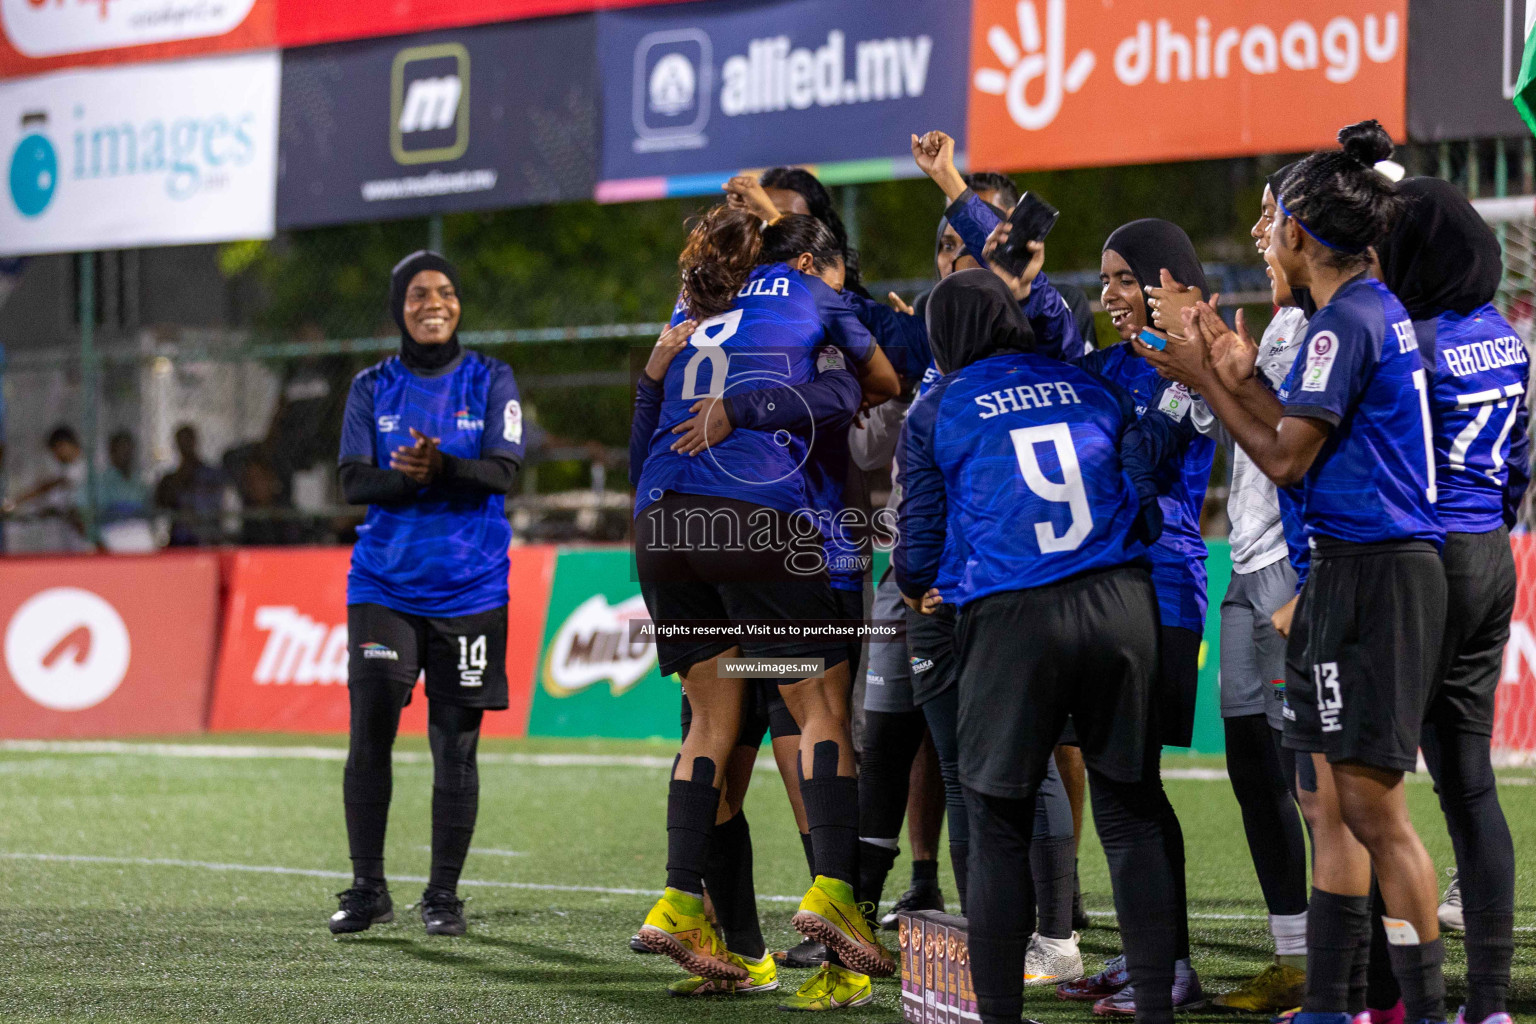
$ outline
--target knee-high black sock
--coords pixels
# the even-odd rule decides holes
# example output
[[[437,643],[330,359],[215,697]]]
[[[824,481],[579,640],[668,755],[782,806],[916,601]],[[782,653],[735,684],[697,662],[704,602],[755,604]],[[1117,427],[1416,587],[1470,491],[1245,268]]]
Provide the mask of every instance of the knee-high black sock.
[[[1116,782],[1089,767],[1090,789],[1094,822],[1108,861],[1127,967],[1136,996],[1137,1021],[1141,1024],[1170,1024],[1173,1018],[1172,991],[1176,959],[1188,954],[1180,947],[1181,936],[1187,941],[1187,918],[1181,900],[1182,857],[1176,862],[1171,854],[1183,844],[1172,842],[1165,833],[1176,820],[1155,772],[1150,767],[1143,781],[1136,783]]]
[[[1490,757],[1488,737],[1436,726],[1425,728],[1422,740],[1424,755],[1432,773],[1454,847],[1462,896],[1467,966],[1466,1021],[1478,1024],[1489,1016],[1505,1010],[1513,951],[1513,919],[1515,868],[1514,849],[1507,822],[1500,805]]]
[[[1351,979],[1355,972],[1360,947],[1369,943],[1370,897],[1334,894],[1314,887],[1308,909],[1308,955],[1303,1010],[1307,1012],[1338,1013],[1347,1011],[1350,1004]]]
[[[859,785],[856,778],[836,775],[840,759],[839,746],[833,741],[817,742],[812,752],[812,777],[808,780],[804,774],[803,756],[799,767],[800,787],[814,853],[816,869],[819,875],[846,882],[852,887],[857,885],[857,858]]]
[[[895,848],[871,842],[861,837],[858,844],[858,881],[855,887],[856,897],[859,902],[870,902],[878,906],[881,902],[884,884],[898,855]]]
[[[1388,954],[1403,993],[1405,1021],[1445,1021],[1445,985],[1443,973],[1444,950],[1443,939],[1437,938],[1429,942],[1410,944],[1388,943]]]
[[[1036,928],[1040,935],[1050,938],[1066,939],[1072,936],[1072,898],[1075,873],[1075,844],[1071,834],[1063,838],[1033,839],[1030,851],[1030,868],[1034,883],[1038,922]]]
[[[1188,959],[1191,955],[1191,948],[1189,928],[1185,845],[1181,826],[1171,803],[1163,792],[1161,803],[1163,820],[1161,833],[1174,884],[1176,945],[1175,959]],[[1160,793],[1162,789],[1160,780],[1156,783]]]
[[[668,843],[667,886],[693,895],[703,895],[703,879],[708,843],[718,809],[720,791],[714,787],[715,765],[711,758],[696,757],[691,770],[691,779],[682,780],[674,778],[669,787],[667,822]]]
[[[392,793],[392,772],[391,753],[405,690],[381,681],[360,681],[349,688],[350,713],[349,748],[343,779],[344,810],[355,885],[361,887],[382,887],[385,883],[384,858],[385,836]]]
[[[429,705],[429,739],[434,761],[434,784],[432,808],[432,855],[428,889],[455,894],[476,825],[479,791],[477,747],[483,711],[436,703]]]
[[[728,949],[755,961],[764,955],[765,947],[758,914],[753,875],[753,851],[749,826],[744,813],[739,813],[727,821],[716,825],[710,837],[703,877]]]
[[[1299,814],[1272,739],[1274,731],[1263,714],[1224,719],[1228,772],[1234,794],[1240,806],[1249,851],[1269,913],[1278,916],[1291,916],[1305,912],[1307,905],[1307,867],[1305,847]]]
[[[964,917],[968,904],[969,876],[969,841],[951,840],[949,844],[952,867],[960,902],[960,914]]]
[[[1359,979],[1351,985],[1351,1001],[1347,1011],[1353,1014],[1367,1007],[1380,1010],[1389,1010],[1401,999],[1401,991],[1389,957],[1386,934],[1382,919],[1386,913],[1385,904],[1373,874],[1370,898],[1369,924],[1372,934],[1367,945],[1368,953],[1363,971],[1363,1001],[1356,999]],[[1357,962],[1357,975],[1362,970]]]
[[[982,1021],[1018,1023],[1023,1009],[1023,961],[1033,917],[1033,896],[1027,870],[1034,812],[1034,798],[1016,800],[991,797],[967,789],[965,793],[970,819],[970,878],[976,898],[969,907],[969,947],[972,975]]]
[[[814,880],[817,873],[814,852],[814,847],[809,833],[800,833],[800,839],[802,843],[805,857],[810,876]]]

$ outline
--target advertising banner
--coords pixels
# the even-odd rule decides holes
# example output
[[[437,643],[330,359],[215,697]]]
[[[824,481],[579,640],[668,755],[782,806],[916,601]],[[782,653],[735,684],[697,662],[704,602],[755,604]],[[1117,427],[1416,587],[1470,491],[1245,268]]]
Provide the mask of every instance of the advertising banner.
[[[1165,0],[1154,5],[1134,0],[976,0],[972,18],[969,138],[970,165],[976,169],[1021,170],[1157,162],[1305,150],[1334,144],[1338,127],[1366,118],[1377,118],[1397,140],[1403,138],[1408,0],[1366,0],[1341,6],[1333,0]]]
[[[210,731],[346,732],[348,728],[346,579],[350,560],[349,548],[295,548],[291,549],[249,549],[238,551],[228,565],[226,613],[209,723]],[[512,549],[507,666],[510,695],[510,709],[486,714],[482,733],[489,736],[526,736],[530,686],[539,649],[554,563],[554,548],[533,546]],[[401,731],[420,734],[426,731],[426,701],[418,687],[402,718]]]
[[[529,735],[546,736],[637,738],[678,738],[681,689],[675,677],[663,677],[658,673],[654,643],[630,640],[629,620],[650,618],[633,573],[633,556],[628,548],[561,550],[555,573],[529,724]]]
[[[1512,103],[1525,43],[1524,0],[1412,0],[1409,12],[1407,99],[1408,135],[1416,141],[1432,142],[1487,137],[1522,137],[1527,130]]]
[[[277,53],[265,52],[213,59],[60,72],[0,83],[0,159],[6,159],[8,194],[0,203],[0,256],[263,238],[272,236],[279,67]]]
[[[0,559],[0,738],[78,738],[197,732],[203,728],[217,629],[219,586],[217,555],[209,553],[178,553],[143,557]]]
[[[449,5],[436,0],[392,0],[388,3],[323,3],[312,0],[278,0],[277,31],[282,46],[289,47],[466,26],[615,8],[685,2],[681,0],[463,0]]]
[[[286,228],[556,202],[591,197],[596,167],[597,101],[593,19],[589,16],[479,27],[398,38],[284,51],[277,207],[278,224]]]
[[[275,27],[279,0],[0,0],[0,78],[35,74],[64,67],[171,59],[233,51],[272,48],[277,42]]]
[[[1505,648],[1497,696],[1493,745],[1495,762],[1536,763],[1536,539],[1529,535],[1513,536],[1511,541],[1518,577],[1518,588],[1509,641]]]
[[[711,192],[737,170],[781,164],[817,164],[828,181],[870,180],[917,173],[910,157],[909,134],[945,126],[962,144],[969,4],[946,0],[723,0],[598,14],[598,52],[603,74],[603,151],[599,200],[613,201]]]

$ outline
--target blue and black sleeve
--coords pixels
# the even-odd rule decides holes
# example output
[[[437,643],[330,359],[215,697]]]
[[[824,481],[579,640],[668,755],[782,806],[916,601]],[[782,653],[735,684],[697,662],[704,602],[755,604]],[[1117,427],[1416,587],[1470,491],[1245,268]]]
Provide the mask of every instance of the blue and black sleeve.
[[[935,457],[934,438],[941,401],[947,385],[943,380],[915,402],[903,427],[901,440],[902,496],[898,512],[900,535],[891,558],[898,589],[907,597],[918,601],[937,581],[941,565],[948,511],[944,477]]]

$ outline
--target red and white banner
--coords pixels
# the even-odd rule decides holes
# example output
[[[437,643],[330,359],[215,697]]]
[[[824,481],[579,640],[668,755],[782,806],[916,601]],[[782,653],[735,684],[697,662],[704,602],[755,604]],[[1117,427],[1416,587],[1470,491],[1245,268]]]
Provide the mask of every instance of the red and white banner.
[[[1511,541],[1519,582],[1509,641],[1505,648],[1498,690],[1493,743],[1495,763],[1536,763],[1536,536],[1512,536]]]
[[[226,562],[226,614],[209,724],[210,731],[347,732],[349,723],[346,586],[351,549],[343,548],[242,549]],[[512,548],[507,669],[510,686],[510,708],[485,716],[483,734],[490,736],[526,736],[533,678],[543,632],[555,562],[555,548],[539,546]],[[402,717],[402,732],[426,732],[426,702],[419,689]]]
[[[219,589],[218,557],[211,553],[175,553],[149,556],[11,559],[0,562],[0,738],[72,738],[196,732],[202,731],[217,630]]]

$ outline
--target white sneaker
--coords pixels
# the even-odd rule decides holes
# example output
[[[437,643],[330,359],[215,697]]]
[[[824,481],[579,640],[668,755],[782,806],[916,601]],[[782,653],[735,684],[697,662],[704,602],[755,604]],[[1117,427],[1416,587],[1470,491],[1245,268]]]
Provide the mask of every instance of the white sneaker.
[[[1025,954],[1024,981],[1025,986],[1037,986],[1054,985],[1078,980],[1085,975],[1083,962],[1079,948],[1079,934],[1074,931],[1069,939],[1046,938],[1038,933],[1032,935]]]
[[[1463,907],[1458,874],[1455,869],[1450,869],[1448,873],[1451,879],[1437,914],[1440,925],[1445,930],[1461,932],[1465,930]]]

